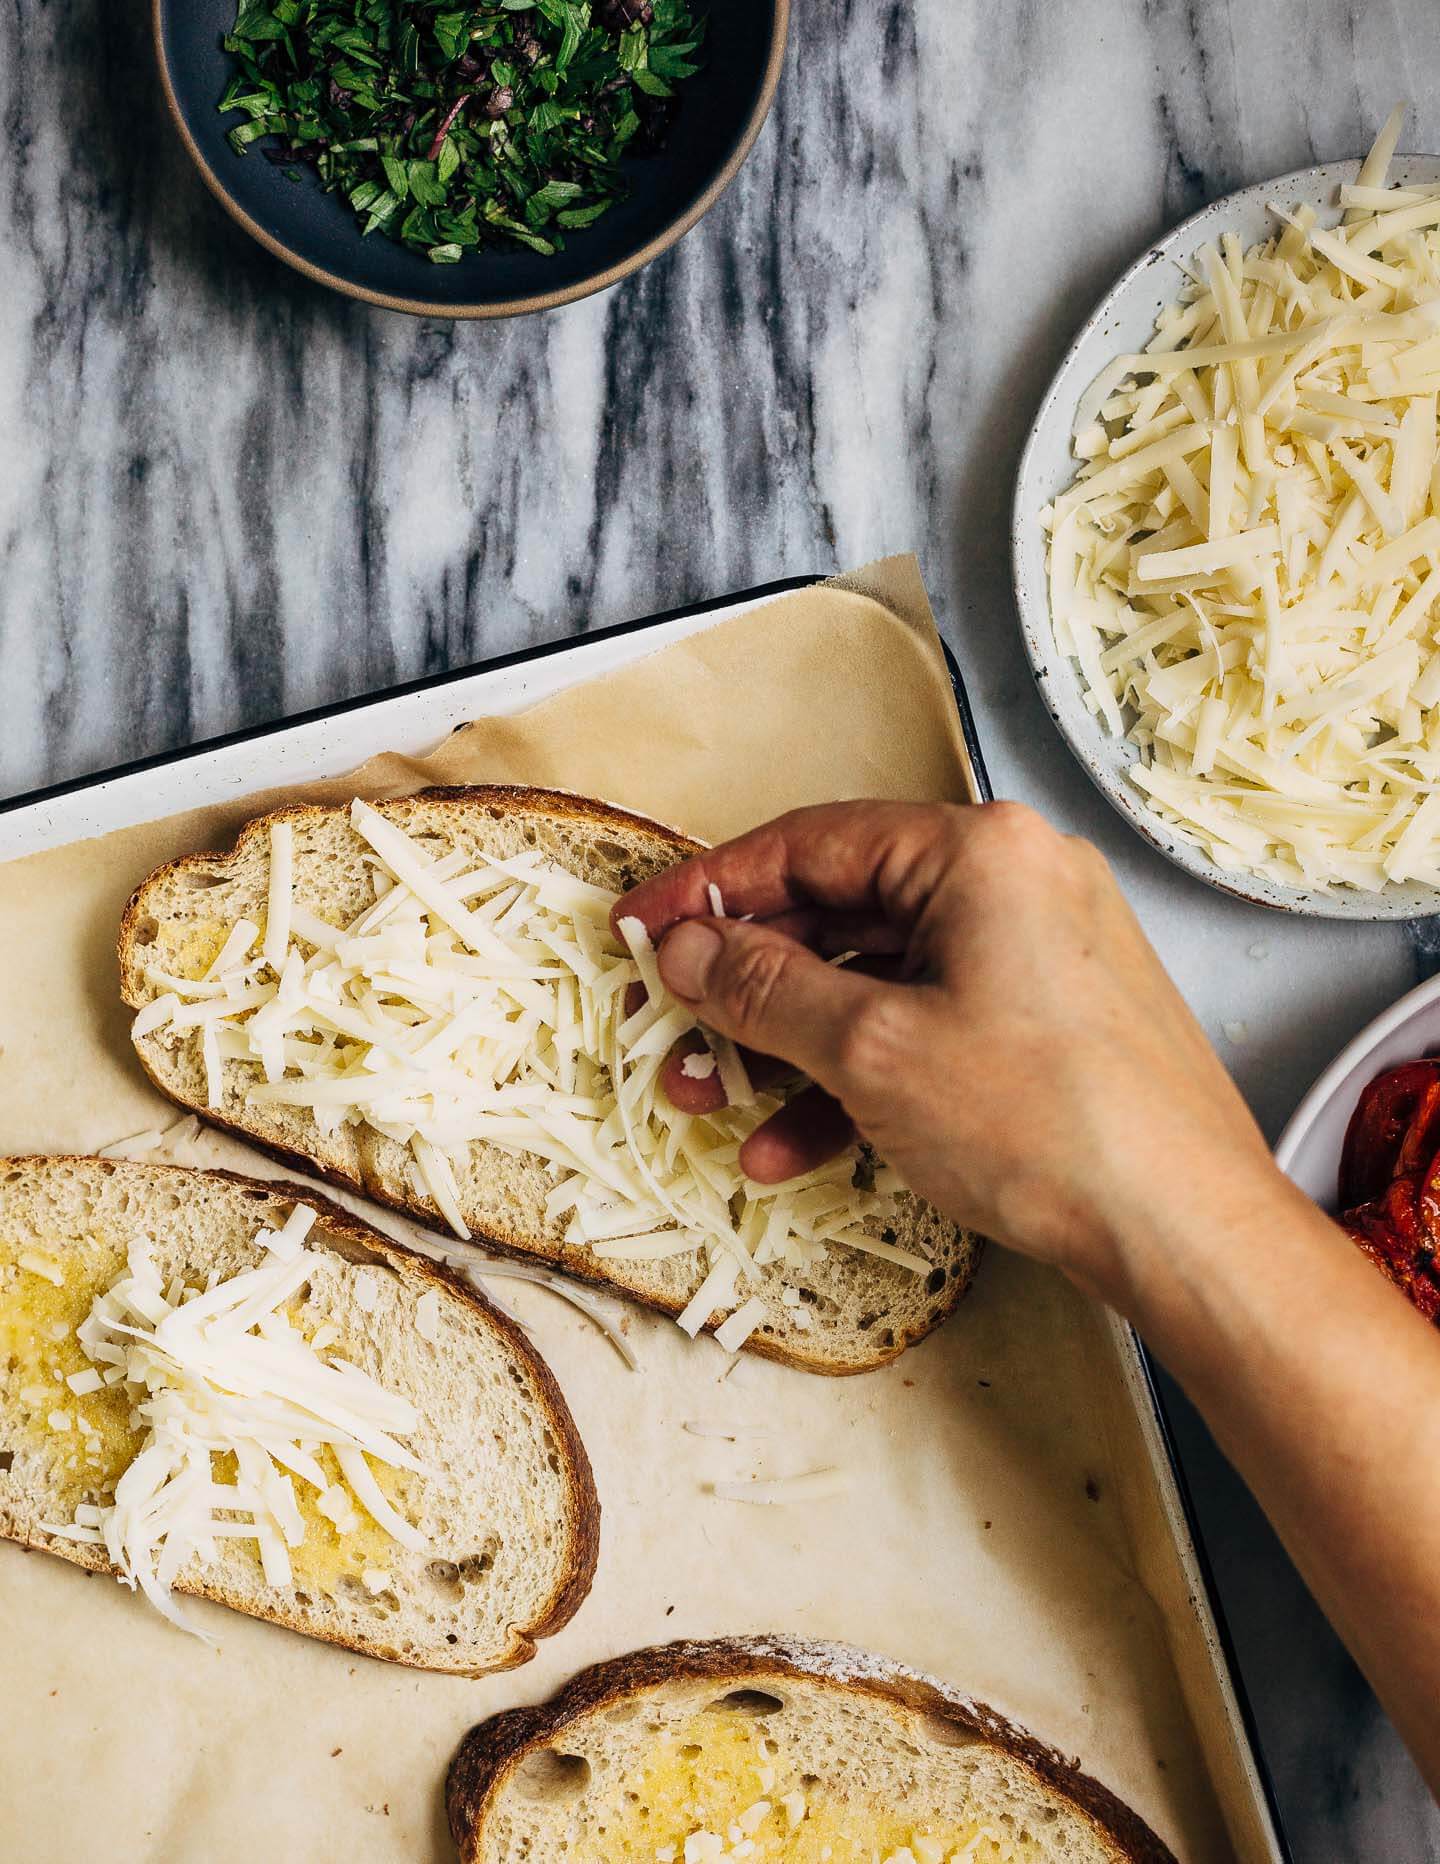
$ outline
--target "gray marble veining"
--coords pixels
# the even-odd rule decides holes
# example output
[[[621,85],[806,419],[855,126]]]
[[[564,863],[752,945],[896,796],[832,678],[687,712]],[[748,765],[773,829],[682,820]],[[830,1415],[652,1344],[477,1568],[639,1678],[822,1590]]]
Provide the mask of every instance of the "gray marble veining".
[[[0,63],[0,795],[522,645],[777,577],[916,548],[971,687],[995,783],[1099,839],[1271,1133],[1338,1042],[1410,982],[1418,959],[1399,930],[1281,921],[1207,893],[1126,836],[1071,764],[1031,691],[1013,626],[1007,560],[1009,484],[1028,417],[1070,333],[1113,274],[1161,227],[1231,186],[1360,150],[1398,96],[1417,99],[1408,145],[1440,149],[1440,34],[1432,0],[801,0],[777,111],[738,184],[680,248],[616,291],[544,318],[491,327],[417,321],[351,304],[293,277],[228,222],[204,193],[162,114],[140,7],[13,0]],[[1181,1438],[1299,1859],[1412,1864],[1440,1857],[1440,1822],[1371,1699],[1201,1430],[1182,1414]]]

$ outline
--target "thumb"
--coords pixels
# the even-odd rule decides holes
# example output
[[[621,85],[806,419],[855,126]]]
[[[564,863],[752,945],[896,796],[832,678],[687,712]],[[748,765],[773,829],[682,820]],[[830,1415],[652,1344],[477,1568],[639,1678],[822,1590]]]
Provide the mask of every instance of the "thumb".
[[[672,994],[694,1008],[703,1022],[741,1045],[789,1061],[821,1085],[840,1092],[846,1036],[860,1013],[884,986],[849,970],[828,964],[802,944],[764,925],[733,920],[681,922],[666,935],[657,952],[661,978]]]

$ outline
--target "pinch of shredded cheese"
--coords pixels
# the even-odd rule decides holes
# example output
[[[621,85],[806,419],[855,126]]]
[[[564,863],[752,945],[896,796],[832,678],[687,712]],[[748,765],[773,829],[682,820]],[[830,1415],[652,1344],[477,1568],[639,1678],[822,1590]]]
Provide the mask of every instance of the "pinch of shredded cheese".
[[[616,894],[583,881],[529,851],[508,859],[456,851],[438,860],[382,813],[358,800],[350,815],[376,874],[377,898],[346,927],[326,924],[295,898],[296,859],[289,822],[273,826],[266,937],[242,920],[203,979],[190,981],[153,964],[146,976],[157,995],[138,1012],[135,1028],[177,1043],[202,1032],[212,1106],[239,1089],[252,1107],[306,1109],[323,1137],[362,1124],[409,1151],[414,1188],[466,1239],[461,1190],[476,1141],[546,1164],[550,1184],[545,1213],[556,1234],[604,1259],[656,1260],[696,1252],[705,1274],[679,1322],[693,1336],[717,1313],[739,1308],[725,1341],[739,1346],[766,1317],[753,1292],[765,1272],[805,1271],[836,1245],[872,1254],[924,1275],[930,1261],[883,1238],[896,1213],[896,1181],[883,1171],[873,1191],[856,1187],[854,1151],[780,1187],[749,1183],[737,1165],[742,1141],[783,1102],[754,1088],[733,1045],[706,1031],[706,1060],[725,1084],[730,1104],[711,1115],[680,1114],[660,1090],[661,1071],[674,1045],[697,1028],[692,1012],[665,993],[649,938],[635,919],[609,926]],[[644,983],[647,1001],[628,1014],[625,1000],[632,983]]]
[[[851,1480],[845,1471],[832,1466],[787,1476],[750,1478],[741,1480],[722,1480],[712,1483],[712,1492],[718,1499],[757,1505],[807,1504],[847,1494]]]
[[[1246,252],[1230,233],[1194,256],[1180,300],[1162,311],[1144,353],[1117,358],[1082,400],[1076,423],[1077,478],[1047,511],[1050,610],[1057,647],[1078,662],[1091,712],[1139,749],[1129,777],[1171,829],[1225,869],[1319,890],[1414,881],[1440,886],[1440,535],[1440,185],[1384,189],[1384,174],[1399,128],[1396,114],[1352,187],[1341,189],[1344,223],[1325,231],[1310,208],[1277,212],[1278,233]]]

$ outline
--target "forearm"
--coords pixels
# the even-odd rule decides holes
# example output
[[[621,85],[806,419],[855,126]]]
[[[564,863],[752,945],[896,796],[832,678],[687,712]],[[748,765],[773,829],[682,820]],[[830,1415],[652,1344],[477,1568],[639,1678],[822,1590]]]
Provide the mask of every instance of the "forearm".
[[[1319,1212],[1277,1174],[1162,1223],[1144,1236],[1125,1239],[1125,1285],[1115,1295],[1203,1413],[1221,1445],[1257,1495],[1307,1582],[1374,1685],[1433,1787],[1440,1788],[1440,1493],[1431,1477],[1440,1460],[1440,1339]]]
[[[1057,835],[1023,808],[850,804],[798,812],[643,883],[623,905],[657,941],[662,978],[704,1024],[759,1055],[783,1057],[817,1084],[834,1146],[855,1126],[918,1194],[956,1220],[1057,1267],[1131,1317],[1190,1390],[1394,1716],[1435,1788],[1440,1782],[1440,1552],[1440,1340],[1371,1265],[1275,1171],[1263,1138],[1093,849]],[[748,1157],[774,1183],[809,1167],[791,1121],[801,1095],[772,1122],[769,1152]],[[904,954],[898,979],[824,963],[822,953]]]

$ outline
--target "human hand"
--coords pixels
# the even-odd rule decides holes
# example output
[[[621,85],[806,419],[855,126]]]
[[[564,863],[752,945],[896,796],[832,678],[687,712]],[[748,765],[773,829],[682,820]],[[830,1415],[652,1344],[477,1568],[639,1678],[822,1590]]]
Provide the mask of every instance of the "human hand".
[[[858,1130],[915,1190],[960,1221],[1066,1269],[1076,1280],[1122,1305],[1136,1250],[1206,1199],[1272,1194],[1279,1176],[1241,1098],[1166,974],[1098,853],[1017,804],[965,807],[860,802],[799,810],[641,884],[616,907],[616,918],[638,916],[658,945],[662,979],[708,1025],[762,1056],[779,1057],[815,1082],[747,1141],[741,1166],[760,1182],[780,1182],[835,1152]],[[849,950],[891,969],[887,977],[824,961]],[[718,920],[710,910],[713,885],[731,916]]]
[[[749,1137],[741,1161],[754,1176],[777,1180],[858,1129],[913,1188],[958,1220],[1056,1265],[1134,1320],[1178,1376],[1263,1504],[1310,1585],[1378,1689],[1434,1788],[1440,1780],[1434,1703],[1440,1668],[1436,1577],[1440,1511],[1414,1473],[1440,1439],[1440,1362],[1433,1330],[1275,1166],[1239,1095],[1157,959],[1098,853],[1013,804],[966,808],[856,802],[796,812],[645,882],[618,906],[656,939],[663,982],[707,1024],[753,1051],[783,1058],[817,1082]],[[855,950],[899,961],[889,979],[827,964],[821,954]],[[712,884],[729,913],[756,915],[753,924],[711,916]]]

